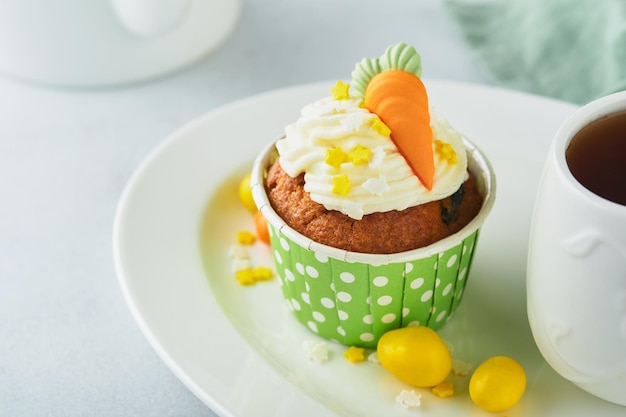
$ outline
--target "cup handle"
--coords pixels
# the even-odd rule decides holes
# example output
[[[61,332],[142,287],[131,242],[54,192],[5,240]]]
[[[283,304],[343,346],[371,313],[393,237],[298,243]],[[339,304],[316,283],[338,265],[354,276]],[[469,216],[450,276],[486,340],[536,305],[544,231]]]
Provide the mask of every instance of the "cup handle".
[[[161,35],[177,27],[186,15],[190,7],[191,0],[110,0],[113,9],[119,21],[129,32],[141,37],[148,38]]]

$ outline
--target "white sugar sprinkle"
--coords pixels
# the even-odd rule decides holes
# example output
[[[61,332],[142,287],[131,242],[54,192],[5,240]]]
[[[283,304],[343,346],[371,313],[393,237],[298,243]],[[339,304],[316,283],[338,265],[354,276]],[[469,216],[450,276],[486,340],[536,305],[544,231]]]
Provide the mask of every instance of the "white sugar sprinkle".
[[[397,403],[404,408],[417,407],[421,406],[421,394],[417,393],[413,390],[407,391],[409,390],[402,390],[398,396],[396,396],[396,403]]]

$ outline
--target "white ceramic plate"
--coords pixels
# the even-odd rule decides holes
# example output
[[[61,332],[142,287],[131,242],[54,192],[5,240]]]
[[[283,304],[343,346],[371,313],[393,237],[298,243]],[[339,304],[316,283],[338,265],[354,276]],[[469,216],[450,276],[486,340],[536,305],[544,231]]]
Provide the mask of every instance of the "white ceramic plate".
[[[230,269],[229,251],[238,230],[252,229],[252,218],[238,203],[237,184],[261,148],[282,133],[284,125],[296,119],[303,104],[329,94],[333,81],[277,91],[237,102],[197,119],[173,134],[148,156],[132,177],[120,201],[114,227],[114,255],[120,283],[128,303],[142,331],[163,360],[191,391],[221,416],[252,417],[292,417],[446,415],[493,416],[475,407],[467,394],[468,378],[454,377],[455,397],[441,400],[427,390],[415,390],[423,395],[421,408],[405,410],[395,403],[395,395],[408,387],[391,377],[382,367],[369,362],[353,365],[342,358],[343,347],[329,342],[330,361],[322,366],[308,362],[300,345],[307,340],[316,340],[316,336],[296,322],[284,306],[276,280],[245,288],[237,284]],[[623,416],[626,409],[592,397],[558,376],[544,361],[535,346],[528,326],[525,304],[525,267],[528,232],[536,186],[553,132],[576,107],[557,101],[483,86],[426,81],[432,105],[484,151],[493,164],[499,182],[495,208],[484,227],[466,293],[455,318],[440,331],[454,349],[453,356],[474,365],[493,355],[508,355],[520,361],[528,375],[528,387],[523,400],[505,415],[554,417]],[[268,249],[260,244],[251,249],[254,263],[272,265]]]

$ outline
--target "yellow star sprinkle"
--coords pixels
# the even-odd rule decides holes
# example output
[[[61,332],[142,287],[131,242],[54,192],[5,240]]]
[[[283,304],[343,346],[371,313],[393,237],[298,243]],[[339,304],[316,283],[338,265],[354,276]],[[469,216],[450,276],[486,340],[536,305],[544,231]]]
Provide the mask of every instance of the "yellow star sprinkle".
[[[333,99],[336,100],[344,100],[349,98],[349,90],[350,84],[344,83],[340,80],[338,80],[334,87],[330,90],[333,95]]]
[[[350,161],[356,166],[368,163],[371,158],[372,153],[370,149],[366,147],[360,146],[362,145],[357,145],[348,155]]]
[[[240,285],[247,286],[252,285],[254,284],[256,280],[255,281],[254,275],[252,269],[248,268],[247,269],[243,269],[238,271],[236,271],[235,276]]]
[[[343,353],[345,358],[350,362],[352,363],[356,363],[361,362],[365,360],[364,352],[364,348],[352,346]]]
[[[248,231],[238,231],[237,234],[237,241],[239,244],[246,245],[250,245],[254,243],[256,239],[256,236],[252,233]]]
[[[336,194],[342,195],[344,196],[348,194],[351,188],[350,182],[347,174],[341,174],[333,177],[333,185],[332,192]]]
[[[247,267],[236,271],[235,273],[235,277],[240,285],[249,286],[254,284],[259,281],[267,281],[273,278],[273,272],[270,268],[263,266],[259,266],[254,268]]]
[[[349,161],[348,155],[342,149],[337,147],[326,150],[325,163],[338,169],[342,163]]]
[[[252,269],[252,275],[255,281],[265,281],[269,280],[273,277],[273,273],[272,269],[269,268],[264,266],[259,266]]]
[[[378,118],[375,117],[371,119],[370,124],[373,130],[374,130],[382,136],[387,137],[390,135],[391,131],[390,129],[383,121]]]
[[[452,146],[448,143],[443,142],[439,140],[435,140],[435,147],[436,151],[440,156],[444,160],[450,164],[454,164],[458,163],[457,155],[455,151]]]
[[[441,398],[445,398],[450,397],[454,395],[454,391],[452,383],[448,382],[443,382],[438,385],[432,388],[432,392],[436,395]]]

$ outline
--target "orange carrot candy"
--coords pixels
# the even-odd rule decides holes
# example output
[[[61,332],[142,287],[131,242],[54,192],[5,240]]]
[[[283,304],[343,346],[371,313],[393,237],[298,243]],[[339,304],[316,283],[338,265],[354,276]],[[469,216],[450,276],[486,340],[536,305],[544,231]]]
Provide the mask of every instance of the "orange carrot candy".
[[[391,130],[391,138],[398,149],[422,184],[428,189],[432,190],[434,175],[434,159],[432,145],[432,134],[426,89],[421,80],[421,58],[412,46],[401,43],[389,47],[380,59],[371,59],[365,58],[357,64],[352,74],[352,85],[358,96],[362,97],[364,106],[379,117]]]

